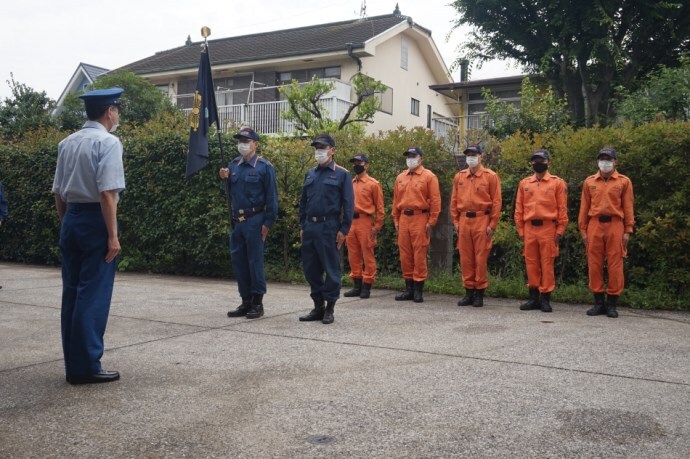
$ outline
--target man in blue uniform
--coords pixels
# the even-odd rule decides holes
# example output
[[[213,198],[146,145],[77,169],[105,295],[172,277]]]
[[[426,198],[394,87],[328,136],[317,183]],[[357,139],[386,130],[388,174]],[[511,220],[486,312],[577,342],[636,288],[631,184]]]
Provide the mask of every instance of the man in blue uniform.
[[[299,318],[300,321],[315,321],[320,320],[326,325],[334,322],[334,306],[340,295],[341,283],[340,250],[351,227],[354,208],[354,194],[351,175],[347,169],[337,165],[333,159],[335,152],[335,141],[329,134],[318,134],[311,144],[315,149],[315,158],[318,165],[307,172],[302,189],[299,212],[301,229],[300,238],[302,242],[301,254],[305,276],[311,287],[311,295],[315,308],[308,314]]]
[[[123,148],[119,139],[112,134],[120,123],[120,96],[123,90],[119,88],[91,91],[80,96],[84,101],[88,120],[79,131],[65,138],[58,146],[57,164],[52,190],[61,224],[60,241],[63,287],[61,318],[63,348],[67,381],[72,384],[104,383],[118,380],[120,376],[117,371],[104,371],[100,362],[104,349],[103,337],[108,319],[116,266],[115,259],[120,250],[117,228],[117,207],[120,192],[125,188],[124,170],[122,159]]]
[[[230,235],[230,252],[233,269],[238,282],[238,290],[243,302],[234,310],[227,313],[228,317],[245,317],[252,320],[264,315],[263,298],[266,291],[264,267],[264,244],[270,228],[276,221],[278,209],[278,202],[274,168],[270,162],[255,153],[259,144],[259,135],[249,127],[244,127],[233,137],[239,140],[237,147],[240,155],[230,162],[227,168],[221,168],[219,175],[226,182],[231,201],[233,228]]]

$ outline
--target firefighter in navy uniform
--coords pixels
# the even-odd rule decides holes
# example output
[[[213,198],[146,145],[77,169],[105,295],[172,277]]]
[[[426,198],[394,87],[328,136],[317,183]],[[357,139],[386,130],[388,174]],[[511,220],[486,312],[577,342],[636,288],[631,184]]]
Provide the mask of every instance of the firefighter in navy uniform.
[[[314,307],[310,313],[299,318],[300,321],[315,321],[320,320],[326,325],[334,322],[334,306],[340,295],[341,283],[340,250],[350,230],[354,209],[354,195],[352,177],[348,170],[336,164],[333,158],[335,151],[335,141],[329,134],[318,134],[311,144],[315,149],[315,158],[318,165],[307,172],[303,185],[300,202],[299,215],[301,228],[300,235],[302,243],[301,253],[305,277],[310,285]]]
[[[233,228],[230,235],[230,253],[234,272],[237,279],[239,293],[243,301],[236,309],[227,313],[228,317],[245,317],[251,320],[264,315],[263,298],[266,291],[266,285],[264,269],[264,246],[269,230],[276,220],[278,211],[278,202],[274,168],[270,162],[256,154],[259,143],[259,135],[249,127],[244,127],[233,137],[239,140],[237,146],[240,156],[231,161],[228,168],[222,168],[219,173],[220,178],[226,181],[231,203],[232,224]]]

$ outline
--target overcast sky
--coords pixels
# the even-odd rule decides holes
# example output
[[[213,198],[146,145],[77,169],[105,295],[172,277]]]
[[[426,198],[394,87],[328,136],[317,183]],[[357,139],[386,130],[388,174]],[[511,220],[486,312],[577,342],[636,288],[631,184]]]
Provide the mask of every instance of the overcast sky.
[[[253,0],[245,2],[222,0],[171,1],[155,0],[120,0],[116,2],[104,2],[80,0],[21,0],[3,2],[0,24],[0,100],[11,95],[7,82],[12,72],[15,80],[39,91],[44,90],[53,100],[58,98],[80,62],[106,68],[113,69],[149,56],[156,52],[182,46],[189,34],[194,42],[201,40],[200,29],[205,25],[210,27],[213,39],[359,18],[362,0]],[[464,37],[457,31],[446,41],[456,11],[448,5],[451,0],[399,0],[401,14],[413,17],[415,22],[432,31],[432,36],[449,68],[456,56],[455,50]],[[502,62],[495,62],[472,70],[472,79],[486,78],[519,74],[519,69]],[[373,16],[392,13],[397,2],[393,0],[366,0],[366,15]],[[459,71],[454,71],[454,79],[459,81]]]

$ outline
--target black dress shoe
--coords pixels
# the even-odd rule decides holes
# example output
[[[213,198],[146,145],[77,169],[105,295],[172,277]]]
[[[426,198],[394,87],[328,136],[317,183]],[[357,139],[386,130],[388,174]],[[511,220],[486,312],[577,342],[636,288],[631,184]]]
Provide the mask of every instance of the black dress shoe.
[[[67,375],[66,379],[69,383],[74,385],[79,384],[86,384],[103,383],[112,382],[120,379],[120,374],[116,371],[108,371],[102,370],[99,373],[90,375]]]

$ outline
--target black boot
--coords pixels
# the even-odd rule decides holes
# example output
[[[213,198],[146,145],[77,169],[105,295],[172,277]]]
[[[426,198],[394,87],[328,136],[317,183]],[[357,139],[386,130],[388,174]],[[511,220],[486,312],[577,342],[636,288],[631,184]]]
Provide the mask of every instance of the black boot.
[[[415,281],[414,284],[413,297],[413,301],[416,303],[421,303],[424,301],[423,298],[423,293],[424,285],[425,281]]]
[[[252,300],[251,307],[247,313],[246,316],[247,319],[254,319],[262,317],[264,314],[263,303],[262,305],[263,294],[252,294]]]
[[[241,305],[234,310],[227,313],[227,317],[241,317],[246,316],[247,312],[248,312],[252,305],[252,297],[243,297]]]
[[[472,304],[473,307],[483,307],[484,303],[483,304],[484,293],[485,289],[476,289],[473,303]]]
[[[519,309],[524,311],[527,310],[531,310],[540,309],[541,306],[539,300],[539,292],[538,288],[533,288],[529,287],[529,297],[528,301],[520,305]]]
[[[370,296],[370,292],[372,285],[372,284],[364,282],[362,285],[362,289],[360,295],[359,295],[361,299],[368,299]]]
[[[314,302],[314,308],[305,316],[298,317],[300,321],[315,321],[322,320],[324,316],[325,309],[323,296],[319,293],[320,294],[312,294],[311,296]]]
[[[394,297],[396,301],[406,301],[413,300],[414,296],[414,281],[411,279],[405,279],[405,291]]]
[[[548,293],[541,293],[540,302],[540,307],[542,312],[546,312],[548,313],[552,312],[552,308],[550,304],[550,292],[546,292]]]
[[[594,293],[595,303],[593,307],[586,311],[587,316],[593,316],[605,314],[606,310],[604,302],[604,293],[603,292],[599,293]]]
[[[473,304],[475,295],[475,290],[473,289],[467,289],[466,287],[466,292],[465,296],[460,299],[457,304],[459,306],[469,306]]]
[[[352,289],[344,293],[343,297],[356,297],[360,296],[362,288],[362,281],[361,277],[360,279],[355,278],[354,280],[353,278],[354,285]]]
[[[607,299],[606,308],[606,316],[610,318],[617,318],[618,314],[616,310],[616,305],[618,297],[619,296],[608,295]]]
[[[328,301],[326,305],[324,315],[323,313],[322,323],[325,324],[330,324],[334,322],[334,308],[336,301]]]

